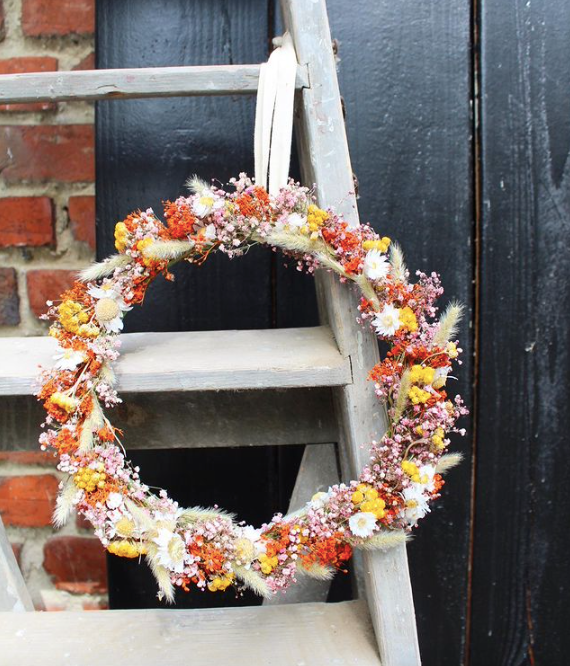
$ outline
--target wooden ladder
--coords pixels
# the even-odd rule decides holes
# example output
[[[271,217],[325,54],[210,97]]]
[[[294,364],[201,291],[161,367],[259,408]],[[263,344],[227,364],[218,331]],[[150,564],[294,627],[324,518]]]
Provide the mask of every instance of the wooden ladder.
[[[44,665],[65,663],[98,664],[114,660],[120,650],[129,664],[306,664],[310,666],[336,664],[382,664],[386,666],[419,665],[420,661],[405,545],[383,552],[365,552],[357,563],[359,600],[326,604],[328,583],[310,580],[258,607],[199,610],[168,610],[35,613],[20,614],[33,608],[4,533],[0,528],[0,652],[9,664],[35,663],[40,648]],[[239,445],[255,443],[256,431],[265,433],[264,440],[280,444],[313,442],[306,447],[289,509],[298,509],[312,494],[339,480],[333,440],[339,443],[342,479],[355,478],[369,457],[365,445],[385,431],[384,414],[366,374],[379,359],[376,338],[356,323],[357,300],[353,291],[330,274],[318,272],[317,287],[321,327],[279,330],[123,334],[123,354],[117,369],[119,392],[201,391],[196,410],[214,404],[212,391],[254,389],[256,405],[262,396],[260,389],[307,389],[329,386],[333,393],[334,413],[309,391],[310,409],[275,422],[266,409],[256,409],[248,434],[236,418],[230,431],[204,433],[207,443]],[[303,182],[316,185],[320,206],[334,205],[353,227],[359,222],[325,0],[280,0],[285,26],[291,35],[298,57],[296,130]],[[256,93],[260,65],[231,66],[180,67],[9,75],[0,76],[0,103],[47,101],[120,99],[139,97]],[[1,342],[0,395],[28,395],[39,364],[50,366],[54,340],[47,338],[7,338]],[[151,344],[154,355],[141,369],[137,354]],[[292,404],[294,391],[280,392],[281,414]],[[243,393],[231,393],[231,400],[247,400]],[[217,355],[205,353],[215,345]]]

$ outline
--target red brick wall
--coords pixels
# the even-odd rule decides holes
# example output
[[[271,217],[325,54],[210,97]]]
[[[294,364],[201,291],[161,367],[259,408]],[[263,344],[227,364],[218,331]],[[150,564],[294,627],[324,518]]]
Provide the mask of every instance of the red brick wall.
[[[93,260],[95,239],[93,107],[89,103],[65,103],[0,104],[0,335],[37,335],[45,333],[45,325],[36,318],[44,311],[46,299],[54,299],[72,280],[75,272]],[[97,608],[106,606],[106,576],[104,551],[85,525],[74,520],[57,532],[51,527],[51,519],[58,482],[58,474],[51,459],[38,453],[0,453],[0,512],[36,606],[50,610],[69,608]],[[94,68],[94,0],[0,0],[0,74],[88,69]]]

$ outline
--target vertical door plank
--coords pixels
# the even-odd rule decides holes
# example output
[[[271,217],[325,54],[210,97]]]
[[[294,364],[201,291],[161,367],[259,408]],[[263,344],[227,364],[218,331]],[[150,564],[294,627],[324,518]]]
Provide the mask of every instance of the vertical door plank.
[[[483,158],[480,386],[478,487],[475,526],[471,665],[567,664],[570,647],[568,592],[568,522],[570,495],[566,492],[570,422],[569,354],[570,292],[570,4],[564,0],[511,1],[485,0],[481,3],[482,139]]]
[[[464,363],[458,372],[460,381],[449,387],[463,395],[468,405],[472,405],[473,242],[471,76],[470,3],[464,0],[419,3],[415,0],[374,0],[347,5],[343,0],[327,0],[332,36],[339,41],[339,78],[346,111],[346,122],[353,169],[359,182],[359,210],[362,221],[370,221],[377,231],[401,242],[409,268],[441,272],[446,293],[441,303],[456,297],[468,307],[460,331]],[[423,520],[408,548],[422,659],[427,664],[459,663],[462,657],[466,621],[470,499],[470,461],[471,441],[469,437],[453,441],[453,448],[466,454],[462,465],[448,475],[442,498],[434,505],[433,513]],[[468,418],[460,424],[472,432]]]
[[[254,96],[235,96],[113,101],[99,102],[97,108],[97,245],[99,258],[113,251],[113,225],[134,209],[151,206],[162,217],[162,202],[185,193],[185,180],[195,173],[207,181],[214,177],[223,183],[241,171],[253,172],[253,135],[255,100]],[[200,1],[170,0],[159,5],[151,0],[101,0],[98,4],[98,68],[184,65],[260,63],[267,58],[267,4],[258,0],[246,0],[237,4],[218,0]],[[175,268],[176,282],[172,284],[159,279],[149,290],[144,306],[131,313],[126,322],[126,330],[205,330],[219,328],[263,328],[271,324],[270,253],[256,248],[243,260],[230,261],[220,253],[209,260],[202,268],[179,266]]]

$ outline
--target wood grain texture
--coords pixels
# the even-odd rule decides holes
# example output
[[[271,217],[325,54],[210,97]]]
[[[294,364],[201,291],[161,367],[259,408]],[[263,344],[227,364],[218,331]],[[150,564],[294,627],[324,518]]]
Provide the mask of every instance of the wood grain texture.
[[[311,87],[302,91],[297,131],[302,178],[305,183],[316,183],[318,202],[325,207],[342,196],[336,207],[350,225],[356,226],[359,222],[352,182],[352,173],[342,113],[330,33],[324,0],[309,4],[299,0],[281,2],[285,25],[293,36],[299,63],[308,65]],[[367,447],[373,438],[381,436],[386,426],[384,411],[375,396],[373,387],[367,380],[367,374],[379,358],[376,337],[357,324],[357,296],[348,284],[342,285],[333,275],[319,272],[317,285],[321,317],[332,329],[341,352],[351,358],[354,383],[336,392],[337,413],[341,438],[341,464],[345,453],[343,476],[354,479],[368,458]],[[366,594],[382,662],[386,666],[406,666],[420,663],[413,602],[409,578],[405,548],[400,548],[389,554],[368,552],[363,555]]]
[[[123,99],[209,95],[254,94],[257,89],[260,65],[219,65],[188,67],[160,67],[45,73],[11,74],[0,75],[0,103],[5,104],[52,101],[98,101],[108,99]],[[305,68],[299,68],[296,81],[296,89],[309,86]]]
[[[320,444],[337,441],[338,435],[330,390],[325,388],[297,388],[293,389],[231,391],[183,392],[121,394],[124,402],[108,415],[116,426],[125,432],[124,446],[128,449],[154,449],[285,446],[296,444]],[[7,397],[0,398],[0,451],[37,450],[39,429],[44,413],[42,405],[30,396]]]
[[[352,382],[350,361],[340,354],[330,330],[324,327],[298,329],[275,329],[251,331],[226,331],[155,333],[132,333],[121,336],[121,356],[115,367],[118,390],[126,392],[227,390],[341,385]],[[4,338],[0,343],[0,349],[5,358],[0,370],[0,395],[17,395],[30,394],[38,372],[38,365],[49,369],[53,364],[53,356],[57,345],[54,339],[46,336],[41,338]]]
[[[570,250],[570,5],[562,0],[512,1],[485,0],[481,3],[482,141],[482,225],[480,385],[478,487],[475,520],[471,665],[495,664],[502,666],[567,663],[570,650],[568,591],[569,580],[567,523],[570,507],[566,478],[570,416],[569,405]]]
[[[28,611],[33,611],[34,607],[9,541],[0,516],[0,611],[2,614],[9,613],[14,613],[18,614]]]
[[[371,222],[377,232],[400,242],[413,280],[415,269],[440,272],[445,290],[442,305],[453,298],[462,301],[467,309],[460,330],[463,365],[457,370],[458,381],[449,386],[452,393],[460,392],[472,407],[473,353],[473,238],[471,53],[471,3],[463,0],[418,3],[414,0],[377,0],[347,4],[341,0],[327,0],[332,33],[339,45],[339,82],[345,105],[347,131],[352,164],[359,186],[359,209],[361,220]],[[451,449],[462,451],[466,456],[460,467],[447,476],[442,498],[434,504],[432,513],[423,520],[408,548],[422,659],[427,664],[459,664],[463,657],[466,623],[471,485],[470,454],[472,445],[468,438],[455,438]],[[471,434],[470,418],[460,422]]]
[[[0,634],[2,642],[2,657],[8,665],[35,666],[40,655],[43,666],[98,666],[103,663],[115,663],[119,652],[131,663],[143,666],[187,666],[206,666],[210,664],[234,664],[238,666],[290,666],[294,665],[329,666],[333,663],[345,666],[376,666],[380,664],[370,632],[365,606],[358,601],[336,604],[303,604],[269,608],[214,609],[210,610],[108,611],[41,613],[30,614],[23,623],[21,616],[4,613],[0,615]]]

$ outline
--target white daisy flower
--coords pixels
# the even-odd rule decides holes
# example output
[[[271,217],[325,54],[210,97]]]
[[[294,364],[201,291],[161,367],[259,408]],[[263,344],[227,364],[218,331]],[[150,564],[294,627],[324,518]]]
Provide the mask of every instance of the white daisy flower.
[[[93,284],[89,286],[88,291],[89,294],[96,299],[106,298],[110,298],[114,299],[118,298],[120,294],[114,288],[114,284],[111,282],[105,282],[99,286]]]
[[[120,297],[113,298],[105,297],[98,300],[95,306],[95,316],[100,325],[104,327],[107,332],[119,333],[123,328],[123,313],[133,309],[127,305]]]
[[[297,213],[291,213],[287,218],[287,224],[292,227],[297,228],[303,227],[307,222],[306,216],[301,215]]]
[[[451,370],[450,366],[445,368],[435,368],[434,379],[432,383],[435,389],[439,389],[443,387],[446,383],[448,374]]]
[[[178,573],[182,573],[184,568],[184,559],[186,552],[186,547],[184,542],[180,535],[169,530],[162,528],[158,530],[158,537],[152,540],[158,545],[157,559],[160,564],[168,569]]]
[[[210,214],[212,210],[217,209],[224,205],[224,201],[218,197],[208,188],[204,188],[199,196],[193,201],[192,208],[193,213],[199,218],[203,218]]]
[[[322,492],[318,492],[312,496],[310,503],[311,508],[316,509],[320,509],[324,507],[327,500],[329,496],[329,492],[324,492],[320,491]]]
[[[421,484],[413,483],[403,491],[403,495],[406,505],[404,512],[405,519],[409,521],[410,525],[414,525],[430,511],[428,500],[424,492],[425,487]]]
[[[378,280],[384,278],[388,273],[390,266],[385,256],[378,249],[370,249],[367,254],[364,261],[364,274],[371,280]]]
[[[59,370],[74,370],[79,365],[83,363],[87,358],[84,352],[71,349],[72,348],[64,349],[59,346],[57,352],[54,358],[56,361],[55,367]]]
[[[205,227],[205,229],[204,238],[209,241],[212,241],[216,239],[216,228],[214,224],[210,224]]]
[[[372,322],[378,334],[384,336],[392,336],[400,328],[401,324],[399,317],[400,310],[391,304],[386,304],[380,313],[377,312]]]
[[[419,473],[421,482],[425,491],[432,493],[435,489],[434,478],[436,472],[436,468],[432,465],[424,465],[419,468]]]
[[[118,508],[122,504],[123,500],[123,494],[115,492],[110,492],[106,500],[106,504],[109,509],[114,510]]]
[[[370,512],[360,512],[353,515],[349,518],[349,526],[351,531],[354,536],[364,538],[371,536],[373,534],[376,524],[376,516]]]

